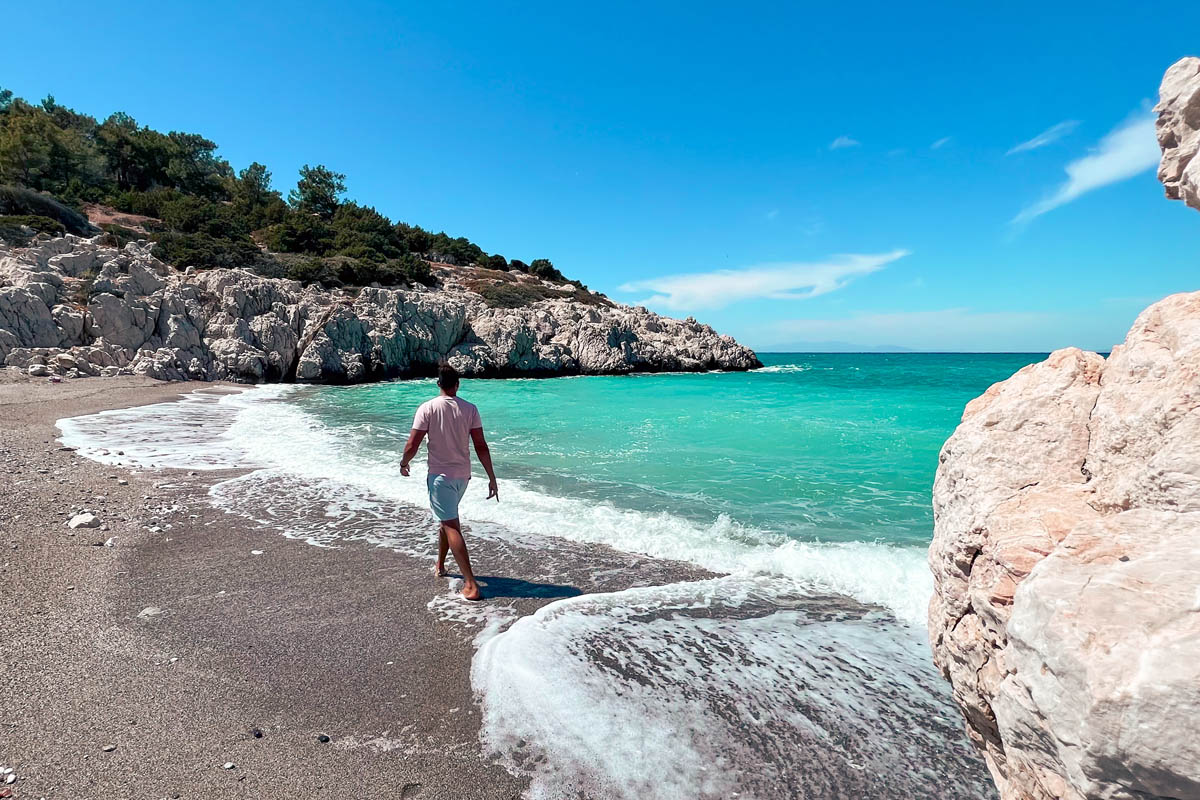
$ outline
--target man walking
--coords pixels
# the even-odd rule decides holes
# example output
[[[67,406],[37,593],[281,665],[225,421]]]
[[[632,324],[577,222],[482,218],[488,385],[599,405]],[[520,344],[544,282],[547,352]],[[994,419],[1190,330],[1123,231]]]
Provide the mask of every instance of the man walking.
[[[476,406],[456,396],[461,378],[454,368],[445,364],[439,367],[437,383],[441,391],[439,396],[422,404],[417,411],[401,462],[401,475],[410,475],[409,465],[427,434],[429,439],[427,482],[432,512],[440,522],[438,556],[434,571],[439,576],[445,576],[444,563],[448,548],[452,552],[465,582],[461,594],[467,600],[481,600],[482,596],[472,571],[465,541],[462,535],[458,507],[471,476],[471,466],[468,440],[474,444],[475,452],[489,479],[489,493],[486,499],[498,498],[498,489],[488,446],[484,437],[480,415]]]

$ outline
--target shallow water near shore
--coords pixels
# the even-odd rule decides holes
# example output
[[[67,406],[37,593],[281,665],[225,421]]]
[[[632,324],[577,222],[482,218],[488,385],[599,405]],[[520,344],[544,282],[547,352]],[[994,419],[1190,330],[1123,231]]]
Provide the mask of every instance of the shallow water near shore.
[[[530,796],[676,797],[808,797],[991,796],[990,783],[930,662],[922,622],[932,583],[924,561],[932,524],[929,496],[938,451],[969,400],[1040,355],[828,355],[766,354],[764,370],[742,373],[463,382],[462,395],[480,406],[501,477],[502,503],[485,503],[486,481],[473,481],[463,507],[478,571],[494,576],[493,602],[470,608],[447,592],[430,598],[430,612],[478,631],[473,683],[483,708],[483,744],[513,770],[531,776]],[[424,557],[430,552],[429,525],[407,509],[425,507],[424,480],[399,476],[400,453],[416,406],[437,390],[428,380],[351,387],[281,387],[192,395],[185,401],[62,421],[63,439],[96,460],[140,466],[252,470],[211,489],[213,504],[315,545],[343,547],[356,540]],[[529,600],[545,605],[529,616]]]

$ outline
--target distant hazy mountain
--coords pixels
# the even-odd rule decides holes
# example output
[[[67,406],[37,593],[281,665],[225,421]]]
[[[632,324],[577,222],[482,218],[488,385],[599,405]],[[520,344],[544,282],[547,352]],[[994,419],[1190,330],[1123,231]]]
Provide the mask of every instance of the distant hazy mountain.
[[[760,348],[760,352],[835,353],[893,353],[920,352],[909,348],[891,345],[884,345],[866,346],[840,341],[824,341],[818,342],[803,341],[792,343],[786,347],[778,346],[767,348]]]

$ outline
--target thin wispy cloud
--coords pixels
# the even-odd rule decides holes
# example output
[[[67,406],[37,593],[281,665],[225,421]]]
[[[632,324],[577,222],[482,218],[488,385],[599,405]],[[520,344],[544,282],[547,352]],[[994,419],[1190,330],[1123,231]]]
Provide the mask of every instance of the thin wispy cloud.
[[[1068,120],[1059,123],[1040,133],[1036,136],[1011,148],[1006,154],[1010,156],[1017,153],[1034,150],[1050,144],[1062,138],[1072,132],[1079,125],[1079,121]]]
[[[652,292],[639,304],[678,310],[721,308],[740,301],[762,298],[792,300],[811,298],[840,289],[856,278],[878,271],[890,263],[909,254],[907,250],[899,250],[878,254],[851,254],[835,256],[824,262],[807,263],[803,262],[766,264],[739,269],[718,270],[710,272],[673,275],[627,283],[620,287],[621,292]]]
[[[765,217],[768,221],[772,221],[778,218],[780,212],[778,208],[772,209],[766,212]]]
[[[1026,223],[1039,216],[1068,203],[1091,191],[1129,178],[1157,166],[1161,155],[1155,135],[1155,120],[1152,114],[1141,112],[1127,120],[1107,134],[1089,154],[1066,165],[1067,180],[1044,199],[1022,210],[1013,220],[1014,224]]]
[[[859,146],[861,143],[857,140],[849,136],[843,135],[834,139],[829,146],[829,150],[835,150]]]
[[[951,142],[953,137],[947,136],[937,140],[931,144],[930,148],[933,150],[939,150],[950,142]]]

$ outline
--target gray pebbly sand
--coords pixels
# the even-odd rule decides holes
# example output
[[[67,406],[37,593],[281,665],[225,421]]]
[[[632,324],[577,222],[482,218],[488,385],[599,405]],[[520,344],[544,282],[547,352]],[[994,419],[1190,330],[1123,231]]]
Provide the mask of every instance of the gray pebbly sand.
[[[478,738],[479,718],[469,682],[472,630],[438,620],[425,605],[446,584],[431,577],[428,563],[369,546],[324,549],[269,533],[208,506],[202,496],[216,475],[169,471],[138,473],[93,462],[59,449],[57,418],[174,399],[198,386],[129,377],[46,383],[9,373],[0,375],[0,457],[4,479],[0,516],[0,767],[15,768],[16,782],[5,786],[15,798],[512,798],[520,795],[524,783],[483,757]],[[66,528],[76,509],[93,511],[109,530]],[[163,613],[138,617],[151,606]],[[151,524],[172,525],[152,534]]]

